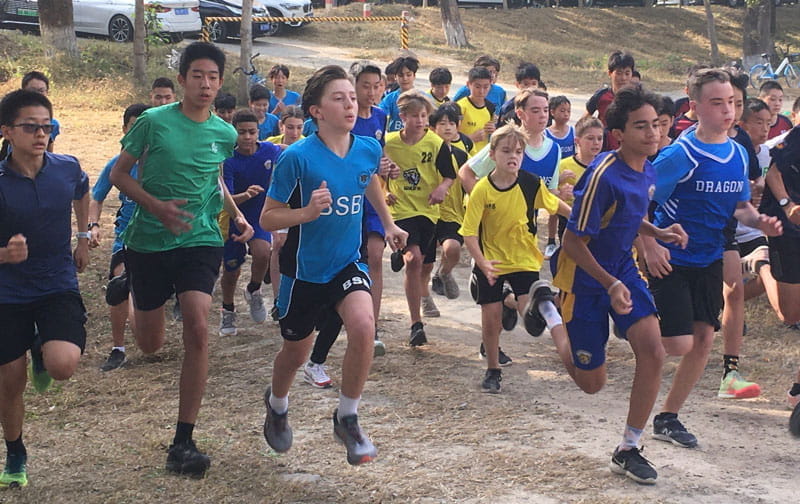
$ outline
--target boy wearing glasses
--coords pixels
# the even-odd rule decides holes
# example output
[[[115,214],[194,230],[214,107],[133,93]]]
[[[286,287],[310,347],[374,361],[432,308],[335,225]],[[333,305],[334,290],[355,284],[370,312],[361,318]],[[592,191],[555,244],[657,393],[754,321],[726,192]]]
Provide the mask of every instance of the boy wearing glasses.
[[[74,157],[48,153],[47,149],[52,130],[52,105],[45,95],[36,92],[19,90],[6,95],[0,103],[0,130],[14,151],[0,163],[0,301],[0,325],[3,329],[3,344],[0,348],[0,402],[3,408],[0,417],[7,449],[6,465],[0,477],[0,488],[27,486],[27,453],[21,436],[24,416],[23,394],[26,384],[26,353],[30,348],[32,357],[32,382],[38,391],[43,392],[54,379],[65,380],[73,375],[85,345],[85,310],[78,288],[77,274],[88,265],[88,217],[89,195],[88,178]],[[74,209],[78,231],[76,249],[71,249],[72,236],[71,215]]]

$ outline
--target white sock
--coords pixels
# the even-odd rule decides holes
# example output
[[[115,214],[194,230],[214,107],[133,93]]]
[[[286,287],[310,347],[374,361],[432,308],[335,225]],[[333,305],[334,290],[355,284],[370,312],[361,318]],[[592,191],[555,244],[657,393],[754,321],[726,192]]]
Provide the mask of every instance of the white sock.
[[[114,346],[113,348],[112,346],[112,351],[114,350],[118,350],[124,353],[125,353],[125,346]]]
[[[288,410],[288,396],[281,398],[276,397],[271,390],[269,399],[269,403],[274,412],[280,415],[286,413]]]
[[[564,323],[555,305],[550,301],[545,301],[538,304],[538,310],[539,312],[545,320],[548,331],[549,330]]]
[[[622,441],[619,446],[619,450],[629,450],[637,447],[643,431],[642,429],[638,429],[626,424],[624,432]]]
[[[337,415],[340,420],[344,417],[351,415],[357,415],[358,406],[361,398],[349,398],[340,393],[338,411]]]

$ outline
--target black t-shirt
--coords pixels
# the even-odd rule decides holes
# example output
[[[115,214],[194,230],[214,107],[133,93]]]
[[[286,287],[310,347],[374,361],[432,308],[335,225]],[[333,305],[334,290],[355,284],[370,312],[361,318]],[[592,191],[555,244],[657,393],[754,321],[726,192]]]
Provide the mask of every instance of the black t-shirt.
[[[773,165],[782,175],[784,187],[790,200],[796,204],[800,204],[800,127],[795,126],[787,135],[783,141],[770,150]],[[758,210],[762,213],[779,218],[783,224],[784,235],[800,239],[800,227],[790,222],[767,184]]]

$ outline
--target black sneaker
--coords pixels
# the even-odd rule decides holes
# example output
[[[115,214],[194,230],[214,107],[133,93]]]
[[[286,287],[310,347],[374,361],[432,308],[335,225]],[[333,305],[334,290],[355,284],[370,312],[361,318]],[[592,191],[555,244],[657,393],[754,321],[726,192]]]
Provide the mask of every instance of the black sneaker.
[[[291,428],[288,423],[288,411],[282,414],[277,414],[272,408],[269,403],[269,399],[271,392],[271,386],[266,389],[264,400],[266,407],[266,416],[263,428],[263,433],[266,441],[273,450],[279,453],[285,453],[291,448],[293,440],[293,434]]]
[[[412,325],[411,330],[409,342],[409,346],[416,347],[421,346],[427,344],[427,340],[425,332],[423,326],[423,322],[417,322]]]
[[[166,470],[176,474],[187,475],[193,478],[200,478],[204,477],[205,473],[210,466],[210,458],[205,454],[199,451],[192,439],[178,444],[174,444],[169,447],[166,465]]]
[[[502,317],[502,326],[504,330],[509,331],[513,330],[517,324],[518,320],[518,315],[517,310],[507,307],[504,302],[509,295],[513,295],[513,291],[507,287],[503,290]]]
[[[273,305],[273,306],[270,310],[270,317],[271,317],[273,321],[279,321],[279,310],[277,306],[278,305]]]
[[[399,249],[395,251],[390,255],[390,262],[391,268],[393,272],[397,272],[401,271],[404,265],[403,250]]]
[[[546,327],[546,322],[538,310],[539,304],[545,301],[555,302],[555,295],[551,289],[551,285],[549,281],[545,280],[538,280],[531,285],[529,292],[529,297],[527,305],[525,309],[523,319],[526,331],[532,336],[537,337],[543,333]]]
[[[790,417],[789,425],[789,429],[792,434],[797,437],[800,437],[800,402],[794,408],[792,413]]]
[[[512,359],[503,352],[501,348],[499,348],[499,359],[498,359],[500,367],[505,367],[510,365],[513,363]],[[486,358],[485,348],[483,343],[480,344],[479,354],[482,359]]]
[[[439,295],[445,295],[444,284],[440,276],[437,274],[432,277],[431,282],[431,290],[435,293]]]
[[[348,463],[352,465],[358,465],[372,461],[377,457],[377,450],[369,438],[364,434],[359,425],[357,415],[348,415],[338,419],[338,408],[333,413],[333,417],[334,435],[336,440],[346,446]]]
[[[116,369],[121,367],[126,361],[126,355],[124,351],[117,349],[112,349],[112,350],[109,356],[102,366],[100,367],[101,371],[108,371]]]
[[[483,380],[481,384],[481,391],[485,393],[499,394],[501,391],[501,385],[502,377],[500,369],[487,369]]]
[[[696,437],[687,431],[687,430],[678,419],[677,413],[661,413],[656,415],[653,422],[654,428],[653,439],[669,442],[682,447],[689,448],[695,447],[698,443]]]
[[[631,449],[622,451],[618,448],[615,450],[611,460],[610,469],[613,473],[624,475],[638,483],[651,485],[656,483],[657,476],[657,472],[649,461],[641,455],[640,450],[636,447]]]

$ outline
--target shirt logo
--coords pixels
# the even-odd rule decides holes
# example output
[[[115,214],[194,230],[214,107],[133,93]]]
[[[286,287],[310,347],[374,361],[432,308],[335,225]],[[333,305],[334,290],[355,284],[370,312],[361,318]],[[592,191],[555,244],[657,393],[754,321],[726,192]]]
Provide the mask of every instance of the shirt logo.
[[[416,167],[403,171],[403,179],[412,187],[406,187],[405,189],[415,190],[421,179],[420,173]]]
[[[268,160],[264,162],[264,168],[267,170],[271,170],[272,168],[272,160]]]
[[[212,153],[217,153],[218,151],[218,147],[216,143],[217,142],[212,142],[211,145],[211,149]]]
[[[743,189],[744,181],[707,181],[697,180],[695,182],[696,186],[695,190],[698,192],[713,193],[740,193]]]
[[[648,189],[648,199],[651,200],[653,199],[654,194],[656,187],[654,184],[651,184]]]
[[[368,184],[370,180],[370,174],[366,172],[362,172],[359,176],[359,183],[362,187],[366,187]]]
[[[375,131],[374,135],[375,139],[380,141],[383,136],[383,131],[380,129],[379,129]]]
[[[583,365],[587,365],[591,362],[592,354],[593,353],[583,350],[577,350],[576,355],[578,358],[579,363]]]

